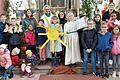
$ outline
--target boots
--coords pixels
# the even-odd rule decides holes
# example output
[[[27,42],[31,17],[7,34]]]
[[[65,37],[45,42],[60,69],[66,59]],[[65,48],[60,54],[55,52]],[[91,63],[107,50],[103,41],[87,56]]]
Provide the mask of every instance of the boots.
[[[55,57],[52,57],[52,67],[55,67]]]
[[[116,78],[116,71],[113,71],[112,77]],[[119,75],[119,74],[118,73],[118,75]]]
[[[56,64],[55,65],[56,67],[60,65],[60,57],[56,57]]]

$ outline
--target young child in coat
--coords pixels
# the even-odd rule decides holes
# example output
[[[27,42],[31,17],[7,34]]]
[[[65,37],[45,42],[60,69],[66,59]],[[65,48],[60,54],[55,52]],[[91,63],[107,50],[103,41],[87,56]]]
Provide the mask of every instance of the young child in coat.
[[[18,54],[20,53],[20,49],[18,49],[17,47],[13,49],[11,53],[11,58],[13,67],[14,66],[18,66],[19,64],[19,58]]]
[[[28,63],[32,63],[30,64],[35,65],[37,60],[35,55],[33,54],[31,50],[27,50],[26,53],[26,62]]]
[[[87,23],[87,28],[89,29],[84,30],[82,34],[82,38],[81,42],[82,40],[82,45],[84,49],[83,52],[84,50],[84,55],[83,68],[83,75],[87,75],[87,69],[88,67],[87,65],[88,59],[89,54],[91,58],[91,61],[93,69],[93,73],[94,75],[98,75],[96,71],[96,67],[95,54],[95,49],[97,42],[97,37],[96,30],[94,28],[94,21],[92,20],[88,20]]]
[[[17,26],[16,19],[17,18],[11,18],[11,25],[10,26],[6,26],[5,30],[4,28],[4,32],[6,36],[6,38],[10,39],[7,41],[9,42],[9,46],[8,47],[11,52],[13,48],[14,49],[16,47],[20,48],[21,41],[22,29],[18,24]]]
[[[41,49],[40,48],[45,42],[47,40],[47,36],[46,35],[40,36],[42,35],[37,35],[37,44],[39,48],[39,52],[40,60],[40,64],[45,64],[46,62],[46,46]],[[46,31],[47,30],[41,27],[44,27],[44,20],[42,19],[40,19],[38,23],[38,25],[36,31],[37,34],[41,33],[45,33]]]
[[[56,53],[52,53],[52,41],[50,41],[50,50],[52,54],[52,66],[54,67],[55,66],[59,66],[61,58],[60,60],[60,57],[62,49],[62,47],[61,43],[55,40],[54,43],[55,50],[54,48],[55,52]],[[57,16],[53,16],[51,19],[51,26],[54,28],[58,28],[60,25],[58,21],[58,17]],[[62,26],[59,31],[60,32],[62,32]],[[53,32],[53,34],[54,34],[54,33]]]
[[[13,72],[12,71],[14,67],[13,65],[12,67],[12,63],[10,55],[10,51],[8,50],[6,45],[5,44],[1,44],[0,47],[0,75],[2,78],[2,80],[8,80],[8,79],[13,77]]]
[[[38,56],[36,50],[36,39],[35,30],[33,26],[34,25],[30,25],[29,24],[28,29],[25,33],[25,39],[24,37],[26,44],[27,42],[27,49],[32,51],[36,56]]]
[[[100,75],[103,77],[107,77],[108,79],[109,75],[109,64],[110,50],[111,49],[113,44],[112,33],[107,31],[108,27],[107,28],[107,23],[103,21],[102,23],[101,21],[101,29],[99,33],[98,34],[98,42],[97,47],[98,53],[96,54],[100,55],[98,57],[100,61]],[[105,63],[105,67],[104,65]]]
[[[33,77],[33,74],[31,68],[31,63],[26,63],[25,59],[22,60],[21,69],[21,77],[24,77],[27,73],[27,75],[29,78]]]
[[[108,32],[109,30],[110,32],[114,30],[112,29],[116,26],[115,22],[118,22],[117,18],[117,14],[114,12],[113,11],[110,15],[110,18],[107,23],[108,28]]]
[[[119,26],[115,26],[113,29],[113,43],[114,43],[111,49],[111,51],[113,62],[113,75],[112,76],[116,78],[117,72],[118,71],[118,75],[120,79],[120,33]],[[118,68],[117,66],[118,64]],[[117,70],[117,69],[118,69],[119,70]]]

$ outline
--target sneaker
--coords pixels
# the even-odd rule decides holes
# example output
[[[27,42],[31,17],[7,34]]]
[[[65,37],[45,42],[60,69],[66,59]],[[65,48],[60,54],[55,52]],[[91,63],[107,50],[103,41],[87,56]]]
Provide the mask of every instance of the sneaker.
[[[106,78],[109,78],[109,74],[107,72],[105,75]]]
[[[13,78],[14,74],[12,73],[14,72],[10,73],[9,77],[10,79]]]
[[[34,77],[33,73],[28,73],[28,77],[30,78]]]
[[[112,77],[116,78],[116,71],[113,71]]]
[[[94,72],[93,71],[93,75],[98,76],[99,74],[100,73]]]

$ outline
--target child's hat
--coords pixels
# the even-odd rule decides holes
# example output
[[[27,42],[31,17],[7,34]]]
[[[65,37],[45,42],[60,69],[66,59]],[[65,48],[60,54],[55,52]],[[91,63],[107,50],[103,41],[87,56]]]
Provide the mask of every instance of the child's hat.
[[[2,44],[1,43],[0,48],[2,48],[6,49],[8,45],[6,44]]]
[[[20,49],[16,47],[17,48],[12,49],[16,51],[16,54],[19,54],[20,53]]]

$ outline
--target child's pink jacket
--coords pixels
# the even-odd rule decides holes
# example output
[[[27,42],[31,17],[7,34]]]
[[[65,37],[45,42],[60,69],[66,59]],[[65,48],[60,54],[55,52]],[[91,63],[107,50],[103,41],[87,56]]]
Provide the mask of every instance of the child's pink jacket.
[[[111,49],[111,54],[120,54],[120,36],[119,34],[118,38],[114,39],[113,40],[114,43]]]

